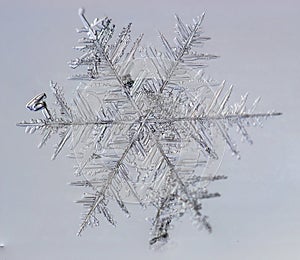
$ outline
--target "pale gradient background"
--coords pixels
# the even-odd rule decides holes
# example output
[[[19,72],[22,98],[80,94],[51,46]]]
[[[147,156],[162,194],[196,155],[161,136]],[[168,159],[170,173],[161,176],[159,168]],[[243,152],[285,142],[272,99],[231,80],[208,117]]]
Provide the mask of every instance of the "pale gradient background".
[[[114,0],[60,1],[2,1],[0,8],[1,37],[0,44],[1,101],[0,200],[0,244],[4,243],[5,247],[0,249],[0,260],[37,259],[71,259],[196,259],[219,260],[260,259],[264,260],[299,259],[300,229],[300,175],[299,171],[300,93],[300,2],[295,0],[275,1],[215,1],[203,0],[165,1],[159,0],[139,1],[135,0],[119,1]],[[79,223],[81,207],[72,202],[81,196],[81,191],[65,184],[74,179],[72,175],[72,161],[65,159],[64,153],[55,161],[50,161],[53,142],[40,151],[36,147],[40,139],[38,135],[25,135],[23,129],[15,127],[16,122],[37,116],[24,108],[29,98],[43,91],[50,93],[48,83],[50,79],[61,83],[69,94],[76,86],[76,82],[67,82],[66,77],[73,72],[65,63],[77,54],[72,49],[77,39],[75,28],[81,26],[76,10],[81,6],[86,7],[88,19],[110,15],[119,29],[129,22],[133,22],[133,35],[145,32],[144,44],[158,42],[158,29],[171,38],[174,25],[173,13],[178,13],[186,22],[206,11],[205,27],[206,35],[213,37],[204,47],[204,51],[220,55],[220,59],[211,62],[206,72],[215,78],[235,85],[236,98],[248,90],[251,98],[262,96],[261,111],[272,109],[283,112],[283,116],[267,121],[263,129],[250,129],[255,145],[239,144],[243,160],[238,161],[229,154],[225,156],[220,173],[228,175],[230,179],[210,186],[211,191],[222,192],[222,198],[208,201],[204,205],[204,212],[209,215],[214,229],[212,234],[195,230],[188,218],[177,224],[172,234],[173,240],[163,252],[150,252],[147,245],[149,226],[143,219],[152,211],[133,210],[133,217],[127,220],[119,210],[113,211],[119,225],[115,229],[103,221],[100,228],[88,229],[81,238],[75,236]]]

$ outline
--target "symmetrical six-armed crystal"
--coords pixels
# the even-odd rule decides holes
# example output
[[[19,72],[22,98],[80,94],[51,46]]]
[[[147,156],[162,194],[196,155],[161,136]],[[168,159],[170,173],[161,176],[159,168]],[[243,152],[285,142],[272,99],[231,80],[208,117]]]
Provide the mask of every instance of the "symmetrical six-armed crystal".
[[[87,67],[87,73],[74,75],[70,78],[82,81],[76,90],[72,106],[67,105],[62,89],[55,83],[50,83],[57,106],[49,111],[45,101],[46,94],[42,93],[33,98],[27,105],[30,110],[43,112],[44,118],[18,123],[29,132],[40,131],[43,136],[40,147],[54,134],[58,133],[60,140],[51,159],[56,157],[70,139],[71,145],[70,156],[76,160],[75,174],[79,179],[70,184],[87,190],[78,202],[83,204],[85,210],[78,234],[81,234],[87,225],[98,225],[98,218],[100,214],[115,226],[115,221],[109,210],[109,203],[115,201],[128,217],[127,203],[138,203],[143,206],[154,206],[158,211],[152,219],[152,236],[149,245],[162,244],[169,239],[169,230],[174,220],[190,211],[194,223],[211,231],[211,227],[202,211],[201,200],[221,196],[217,193],[210,193],[206,190],[209,182],[227,178],[222,175],[216,175],[225,146],[228,146],[232,153],[239,158],[239,153],[230,136],[230,129],[236,127],[241,134],[242,138],[252,143],[246,127],[260,124],[262,119],[281,114],[276,112],[260,113],[254,112],[258,99],[248,108],[246,104],[247,95],[243,96],[240,102],[233,105],[228,105],[232,90],[232,86],[225,92],[225,82],[219,84],[203,75],[204,61],[217,58],[213,55],[198,53],[194,50],[210,38],[202,36],[203,32],[201,27],[204,15],[195,19],[191,25],[185,25],[180,18],[176,15],[176,35],[174,48],[161,33],[160,37],[165,49],[162,53],[151,47],[145,48],[141,47],[142,34],[129,49],[131,24],[124,28],[112,44],[115,28],[110,19],[106,18],[89,23],[85,17],[83,9],[79,9],[79,14],[84,26],[78,33],[86,33],[86,37],[79,40],[82,45],[75,48],[84,54],[70,62],[70,68]]]

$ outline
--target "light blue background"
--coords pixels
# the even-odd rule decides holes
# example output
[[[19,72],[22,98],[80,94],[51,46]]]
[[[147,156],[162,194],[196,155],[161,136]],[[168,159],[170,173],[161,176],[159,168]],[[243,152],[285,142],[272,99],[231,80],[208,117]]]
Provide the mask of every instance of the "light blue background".
[[[207,0],[163,1],[154,0],[146,1],[129,0],[125,1],[108,0],[70,1],[2,1],[0,9],[1,38],[0,43],[1,102],[0,199],[0,242],[6,245],[0,249],[0,260],[31,259],[187,259],[273,259],[295,259],[299,258],[300,226],[300,176],[299,172],[300,94],[300,36],[299,32],[300,18],[300,1],[211,1]],[[133,217],[127,220],[118,209],[113,212],[118,222],[118,227],[114,228],[103,222],[99,228],[89,229],[80,237],[76,237],[81,207],[71,202],[80,197],[81,191],[65,184],[75,179],[72,175],[72,161],[66,159],[63,154],[55,161],[50,161],[52,143],[42,150],[36,148],[40,138],[38,135],[24,135],[23,129],[15,127],[16,122],[38,116],[25,109],[25,104],[32,96],[41,92],[51,93],[48,86],[51,79],[63,85],[70,96],[77,83],[67,81],[66,77],[74,72],[65,63],[78,54],[71,47],[75,45],[78,37],[74,29],[81,26],[76,10],[81,6],[85,6],[88,19],[109,15],[120,29],[129,22],[133,22],[133,36],[145,32],[144,44],[158,43],[158,30],[171,37],[174,26],[173,14],[177,13],[188,23],[194,17],[206,11],[204,26],[207,36],[212,37],[202,51],[220,55],[220,59],[211,62],[206,72],[217,80],[227,79],[228,84],[236,85],[235,94],[236,99],[248,90],[253,101],[258,96],[262,96],[261,111],[272,109],[283,112],[283,116],[266,121],[264,129],[250,129],[255,145],[239,144],[242,160],[238,161],[229,154],[225,155],[220,173],[230,176],[228,180],[211,185],[209,190],[221,192],[223,197],[205,202],[203,211],[208,215],[214,230],[211,235],[198,231],[192,226],[188,217],[176,224],[172,234],[172,242],[161,252],[149,251],[147,243],[150,225],[143,219],[153,211],[142,211],[133,207]]]

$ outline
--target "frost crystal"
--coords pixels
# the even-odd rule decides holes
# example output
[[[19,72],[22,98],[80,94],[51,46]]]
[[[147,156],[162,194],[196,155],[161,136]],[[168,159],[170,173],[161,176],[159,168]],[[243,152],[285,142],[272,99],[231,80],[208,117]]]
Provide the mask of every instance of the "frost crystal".
[[[52,135],[57,134],[60,139],[51,159],[55,159],[66,143],[71,143],[70,156],[75,159],[75,174],[78,179],[70,184],[81,187],[85,190],[82,198],[77,202],[83,204],[84,210],[78,234],[80,235],[88,225],[98,225],[100,215],[113,225],[116,223],[109,209],[110,203],[116,202],[126,216],[130,214],[126,206],[129,201],[139,203],[142,207],[153,206],[158,211],[152,219],[150,246],[160,245],[169,240],[169,229],[174,221],[188,212],[196,225],[212,231],[207,217],[202,212],[202,200],[220,196],[220,193],[209,193],[206,186],[212,181],[226,179],[225,176],[216,175],[225,145],[229,148],[234,155],[239,158],[239,152],[230,134],[231,128],[236,128],[244,140],[253,143],[245,127],[260,125],[262,120],[280,114],[275,112],[257,113],[255,109],[259,99],[248,107],[246,93],[237,104],[229,105],[232,87],[226,88],[224,82],[219,84],[204,75],[203,70],[208,60],[216,58],[214,55],[199,53],[195,50],[210,38],[203,36],[202,23],[204,16],[198,17],[189,25],[185,25],[180,18],[176,16],[176,37],[172,45],[161,33],[160,37],[164,48],[163,52],[151,47],[141,48],[142,35],[131,44],[131,24],[123,28],[119,35],[115,36],[115,27],[109,18],[96,19],[90,24],[84,16],[84,10],[80,9],[79,14],[84,27],[77,31],[86,35],[79,40],[80,46],[74,47],[83,54],[69,63],[71,68],[87,68],[85,74],[76,74],[70,78],[81,81],[75,92],[75,97],[71,106],[66,102],[62,88],[54,82],[50,83],[54,95],[56,106],[52,109],[47,108],[45,92],[36,96],[26,105],[30,110],[43,112],[43,119],[33,119],[28,122],[20,122],[18,126],[26,127],[26,132],[32,133],[38,130],[43,136],[39,147],[43,146]]]

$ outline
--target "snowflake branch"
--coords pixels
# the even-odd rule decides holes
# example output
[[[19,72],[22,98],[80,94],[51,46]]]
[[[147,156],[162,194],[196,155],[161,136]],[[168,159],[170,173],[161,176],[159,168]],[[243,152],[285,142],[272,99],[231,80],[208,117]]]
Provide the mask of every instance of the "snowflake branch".
[[[169,44],[163,35],[161,33],[161,38],[163,42],[166,47],[167,51],[169,51],[172,55],[175,61],[169,70],[166,77],[161,86],[159,91],[162,93],[165,88],[168,84],[170,80],[178,66],[182,61],[182,59],[185,53],[188,52],[193,42],[195,36],[198,32],[204,18],[204,14],[202,14],[201,18],[194,24],[192,29],[188,30],[182,23],[179,17],[177,15],[176,17],[179,23],[179,25],[182,31],[185,34],[183,38],[183,42],[180,46],[179,52],[176,55],[174,52],[171,48]]]
[[[80,235],[88,223],[90,218],[94,214],[95,210],[105,197],[105,194],[109,188],[112,182],[116,175],[120,173],[121,174],[123,178],[122,178],[126,183],[130,189],[133,195],[134,195],[141,205],[143,205],[142,201],[141,200],[134,189],[125,173],[121,171],[119,169],[131,148],[138,139],[141,131],[145,124],[145,119],[143,123],[142,123],[129,144],[124,151],[120,158],[117,162],[114,168],[114,171],[109,174],[107,181],[104,185],[99,193],[96,197],[94,201],[84,219],[82,223],[78,232],[78,235]],[[147,118],[150,114],[150,113],[145,117]]]

